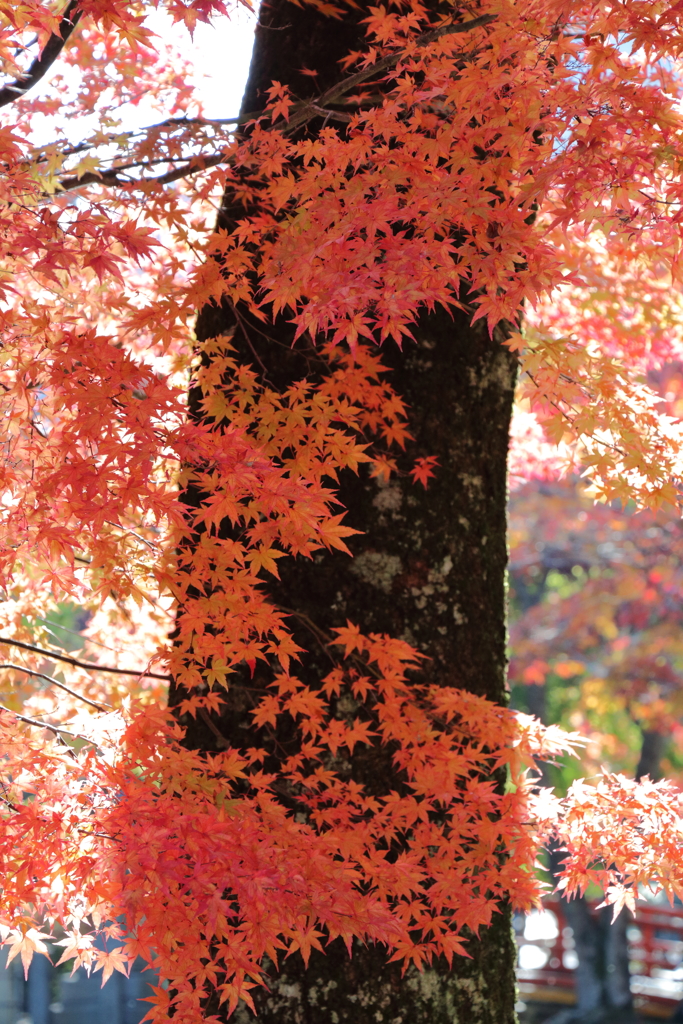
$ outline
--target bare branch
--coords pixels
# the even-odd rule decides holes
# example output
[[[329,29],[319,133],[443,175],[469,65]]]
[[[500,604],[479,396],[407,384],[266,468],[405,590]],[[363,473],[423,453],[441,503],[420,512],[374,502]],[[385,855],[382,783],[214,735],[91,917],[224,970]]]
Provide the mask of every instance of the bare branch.
[[[229,748],[230,744],[226,738],[218,729],[210,717],[205,708],[199,708],[199,714],[203,721],[212,733],[218,742],[219,748],[224,749]]]
[[[40,654],[47,658],[64,662],[73,666],[89,670],[137,677],[152,678],[170,682],[171,677],[167,675],[143,670],[129,670],[88,662],[33,645],[4,637],[0,637],[0,643],[19,648]]]
[[[58,32],[51,35],[39,57],[34,60],[25,74],[11,83],[0,89],[0,108],[21,98],[34,86],[41,80],[57,58],[80,20],[81,12],[76,11],[79,0],[70,0],[60,23]]]
[[[407,52],[403,49],[381,59],[370,67],[354,74],[329,89],[315,100],[301,103],[295,106],[283,130],[284,134],[288,134],[317,115],[319,108],[325,108],[336,102],[358,85],[380,73],[395,66]],[[496,15],[485,15],[467,22],[443,26],[416,37],[415,44],[419,49],[446,35],[468,32],[496,20]]]
[[[159,551],[159,546],[154,542],[148,540],[132,530],[128,530],[119,524],[109,520],[105,520],[106,523],[111,526],[122,531],[125,536],[131,536],[154,552]]]
[[[200,172],[208,168],[216,166],[227,159],[227,153],[221,153],[204,156],[200,155],[193,158],[182,166],[155,177],[145,177],[137,179],[121,176],[118,168],[100,172],[88,172],[83,175],[62,179],[59,184],[62,191],[73,190],[91,184],[99,184],[112,187],[140,188],[153,184],[164,185]]]
[[[108,709],[113,709],[111,705],[94,701],[78,693],[65,684],[51,676],[14,663],[1,663],[0,669],[9,669],[22,672],[34,677],[43,679],[61,689],[77,699],[82,701],[100,711]]]
[[[1,704],[0,705],[0,712],[4,712],[11,715],[20,721],[33,726],[51,731],[61,740],[62,735],[66,735],[86,742],[96,747],[97,745],[93,740],[64,728],[39,720],[23,715]],[[74,757],[74,752],[71,751]]]
[[[329,105],[335,103],[361,83],[395,66],[406,53],[404,49],[381,59],[370,67],[348,77],[315,99],[293,105],[288,122],[278,121],[276,129],[287,135],[316,117],[346,121],[351,120],[347,114],[330,109]],[[153,184],[165,185],[218,165],[228,158],[226,152],[219,154],[199,155],[190,159],[182,166],[155,177],[133,179],[121,176],[121,167],[99,172],[88,172],[82,175],[65,178],[60,181],[60,190],[67,191],[93,184],[115,187],[143,188]],[[419,49],[444,36],[468,32],[497,20],[495,15],[485,15],[467,22],[442,26],[417,37],[414,43]],[[223,124],[232,123],[241,126],[269,114],[268,110],[247,113],[239,118],[223,119],[211,122],[189,118],[170,119],[153,126],[146,130],[178,124]]]
[[[167,128],[171,130],[184,127],[221,127],[225,125],[241,123],[241,119],[237,117],[229,118],[217,118],[189,117],[185,116],[179,117],[170,117],[162,121],[146,126],[121,133],[119,132],[80,142],[60,150],[60,155],[64,158],[76,155],[101,146],[111,145],[114,137],[118,144],[144,138],[145,135]],[[37,155],[37,163],[44,162],[48,158],[43,153],[47,150],[51,151],[59,147],[61,140],[56,140],[51,143],[42,145],[34,148],[33,153]],[[248,117],[254,117],[259,115],[253,114]]]

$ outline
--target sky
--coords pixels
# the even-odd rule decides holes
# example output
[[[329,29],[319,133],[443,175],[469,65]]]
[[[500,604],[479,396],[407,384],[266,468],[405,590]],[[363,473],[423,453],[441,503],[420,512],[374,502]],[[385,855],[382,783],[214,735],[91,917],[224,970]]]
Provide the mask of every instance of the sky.
[[[192,42],[185,28],[171,26],[168,16],[164,25],[159,17],[159,28],[152,19],[152,27],[161,34],[167,34],[169,29],[175,32],[188,58],[192,60],[197,70],[198,82],[198,93],[205,106],[205,115],[210,118],[232,117],[237,115],[248,72],[257,15],[250,13],[239,5],[229,18],[214,18],[211,25],[199,23],[196,28]]]
[[[243,90],[247,79],[257,17],[239,4],[230,16],[214,18],[210,25],[198,23],[192,39],[184,25],[174,25],[167,13],[155,12],[147,17],[148,26],[162,38],[174,37],[181,51],[193,63],[196,73],[196,93],[204,108],[204,115],[209,118],[229,118],[238,115]],[[55,116],[34,118],[31,139],[35,146],[46,145],[54,140],[56,122],[72,144],[76,144],[98,127],[98,115],[70,120]],[[134,130],[160,121],[160,110],[143,101],[134,106],[128,105],[118,110],[123,130]],[[52,76],[58,72],[69,76],[70,69],[58,60],[32,94],[36,96],[48,89]]]

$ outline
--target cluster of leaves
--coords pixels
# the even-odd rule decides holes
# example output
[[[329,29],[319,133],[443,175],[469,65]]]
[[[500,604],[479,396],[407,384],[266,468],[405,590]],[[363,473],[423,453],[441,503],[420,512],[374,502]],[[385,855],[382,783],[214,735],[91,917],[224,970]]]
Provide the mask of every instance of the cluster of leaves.
[[[277,775],[261,770],[262,750],[241,755],[233,750],[207,757],[182,748],[182,731],[162,710],[149,708],[99,718],[97,736],[77,752],[60,738],[48,744],[1,721],[2,799],[6,809],[0,840],[5,941],[27,966],[34,952],[47,953],[36,919],[44,908],[48,922],[65,930],[63,960],[103,972],[103,980],[139,955],[155,966],[169,987],[158,987],[150,1020],[163,1021],[173,1006],[173,1018],[188,1024],[197,1020],[206,981],[213,983],[232,1009],[261,978],[261,960],[300,951],[304,958],[326,938],[362,936],[388,944],[396,956],[420,964],[437,954],[463,954],[463,931],[488,925],[498,900],[512,890],[520,907],[531,907],[539,892],[531,868],[536,840],[516,788],[527,790],[526,771],[536,751],[550,757],[570,748],[567,737],[461,691],[410,686],[405,675],[416,657],[408,645],[348,629],[338,631],[347,658],[314,693],[291,675],[279,675],[253,714],[260,727],[284,713],[297,722],[305,742]],[[368,797],[359,785],[343,781],[333,767],[339,750],[370,742],[373,734],[395,749],[397,790],[384,797]],[[333,719],[326,698],[346,688],[371,713],[375,728]],[[277,791],[284,780],[291,784],[301,816],[289,814]],[[513,784],[503,794],[494,773],[506,766]],[[104,948],[94,945],[93,923],[106,938]]]
[[[344,539],[356,532],[342,523],[343,513],[336,513],[334,492],[330,487],[340,471],[368,462],[376,476],[389,474],[393,462],[380,452],[371,456],[367,450],[376,436],[387,445],[404,443],[406,433],[404,404],[381,379],[382,363],[363,345],[351,356],[329,349],[332,363],[328,377],[315,386],[301,380],[282,394],[259,383],[255,370],[236,363],[227,339],[218,338],[201,345],[195,383],[201,394],[201,422],[196,426],[186,425],[186,456],[180,480],[184,488],[195,487],[203,497],[193,517],[189,544],[186,529],[181,531],[175,592],[182,609],[171,659],[174,677],[189,690],[205,682],[224,684],[236,664],[274,656],[288,672],[292,655],[298,652],[282,615],[265,596],[260,585],[264,571],[277,577],[277,560],[286,554],[310,557],[321,546],[348,551]],[[234,528],[226,535],[220,528],[227,522]]]
[[[572,784],[566,798],[553,807],[551,800],[539,804],[538,812],[552,827],[565,852],[563,874],[558,886],[569,897],[583,894],[592,882],[605,890],[605,903],[613,905],[615,918],[625,905],[634,911],[636,899],[642,895],[664,892],[671,902],[683,894],[683,878],[681,872],[681,790],[667,782],[635,781],[605,772],[596,785],[578,781]]]

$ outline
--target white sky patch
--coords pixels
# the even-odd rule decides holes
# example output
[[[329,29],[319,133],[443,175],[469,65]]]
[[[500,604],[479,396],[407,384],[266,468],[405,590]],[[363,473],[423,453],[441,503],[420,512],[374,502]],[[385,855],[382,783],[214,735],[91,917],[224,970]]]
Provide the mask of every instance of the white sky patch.
[[[192,39],[183,24],[175,24],[166,12],[152,11],[146,20],[149,27],[164,41],[174,42],[178,49],[194,68],[195,90],[197,101],[186,113],[194,117],[200,104],[207,118],[229,118],[238,116],[242,96],[249,69],[257,16],[240,6],[227,17],[215,17],[210,24],[198,23]],[[57,125],[71,144],[76,144],[98,129],[99,119],[97,114],[75,118],[54,116],[33,118],[31,140],[36,147],[53,142]],[[143,100],[136,105],[126,104],[117,110],[123,131],[133,131],[164,119],[157,105]],[[53,74],[59,72],[76,83],[78,72],[76,68],[71,69],[58,59],[40,84],[31,92],[30,96],[38,96],[48,91]],[[103,91],[108,84],[103,81]]]
[[[149,27],[162,38],[173,38],[186,57],[195,67],[197,97],[204,107],[204,115],[208,118],[229,118],[238,115],[243,90],[248,75],[257,16],[240,6],[228,17],[215,17],[210,24],[197,23],[192,40],[185,26],[173,24],[171,18],[163,12],[153,12],[147,20]]]

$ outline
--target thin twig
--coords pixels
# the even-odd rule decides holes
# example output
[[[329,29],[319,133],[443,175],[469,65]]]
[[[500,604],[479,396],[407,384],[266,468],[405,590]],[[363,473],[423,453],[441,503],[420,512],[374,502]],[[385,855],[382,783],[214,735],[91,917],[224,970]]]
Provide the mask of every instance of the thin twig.
[[[267,368],[260,357],[249,336],[248,328],[235,303],[230,301],[231,310],[242,330],[243,335],[254,357],[260,365],[265,382],[270,383]]]
[[[97,172],[88,172],[82,175],[63,179],[59,182],[60,190],[65,191],[73,190],[91,184],[99,184],[111,187],[129,187],[140,188],[151,184],[164,185],[200,172],[208,168],[216,166],[228,158],[226,152],[209,156],[200,156],[189,161],[182,166],[159,176],[143,177],[138,179],[128,178],[120,178],[116,168],[107,171]]]
[[[4,712],[29,725],[40,728],[53,732],[60,740],[62,735],[66,735],[72,738],[81,740],[97,747],[97,743],[85,736],[73,732],[62,727],[23,715],[1,704],[0,705],[0,712]],[[70,751],[75,758],[75,753],[69,747]]]
[[[329,105],[337,102],[350,91],[368,79],[395,66],[407,52],[405,48],[381,59],[371,66],[346,78],[315,99],[300,102],[292,106],[288,121],[278,120],[276,129],[287,136],[309,121],[320,116],[331,117],[346,121],[347,115],[329,109]],[[159,176],[133,179],[119,177],[119,169],[115,168],[100,172],[91,172],[62,179],[59,184],[62,191],[72,190],[91,184],[99,184],[111,187],[143,188],[152,185],[165,185],[218,165],[229,157],[226,151],[220,154],[200,155],[189,160],[184,165]],[[497,20],[495,15],[484,15],[467,22],[447,25],[422,34],[415,39],[414,46],[421,48],[447,35],[469,32]],[[238,127],[270,114],[268,109],[257,112],[249,112],[236,119],[224,119],[225,123],[235,123]]]
[[[196,117],[196,118],[184,116],[180,117],[171,117],[159,122],[122,133],[116,133],[115,137],[118,142],[125,140],[129,141],[160,129],[167,128],[174,129],[186,126],[209,127],[240,123],[240,117],[211,119]],[[59,151],[62,157],[67,157],[79,154],[90,149],[112,144],[109,140],[113,135],[109,135],[90,141],[85,140],[72,146],[68,146]],[[33,148],[33,152],[40,153],[47,149],[56,148],[61,144],[58,139],[49,144]],[[38,162],[45,161],[47,157],[39,157]]]
[[[58,629],[75,637],[82,641],[84,639],[81,633],[77,631],[64,626],[59,623],[49,619],[41,617],[37,617],[37,620],[53,628],[52,632],[54,633],[54,629]],[[91,638],[88,638],[88,642],[101,647],[106,650],[116,653],[115,650]]]
[[[229,742],[216,726],[209,715],[205,708],[201,707],[198,709],[200,718],[209,729],[217,740],[221,748],[226,749],[230,746]]]
[[[112,709],[111,705],[94,701],[84,696],[73,690],[68,686],[51,676],[14,663],[1,663],[0,669],[9,669],[22,672],[34,677],[43,679],[63,690],[72,696],[82,701],[98,710]]]
[[[319,110],[339,101],[339,99],[358,85],[377,74],[394,67],[406,53],[405,48],[381,59],[371,66],[350,76],[328,90],[312,101],[305,101],[294,107],[283,130],[283,134],[288,134],[318,114]],[[468,22],[446,25],[424,33],[414,40],[415,47],[421,48],[447,35],[468,32],[497,20],[495,15],[484,15]]]
[[[578,433],[603,446],[611,449],[623,458],[626,456],[626,452],[616,445],[600,438],[596,434],[583,431],[577,429],[574,421],[568,413],[563,409],[559,403],[552,399],[548,399],[550,405],[554,407],[570,426],[574,428]],[[530,371],[526,370],[525,373],[540,393],[541,388]],[[575,406],[568,402],[566,403],[574,414],[578,417],[579,413]],[[570,377],[564,378],[570,383],[575,384],[581,387],[581,382],[577,381]]]
[[[159,551],[159,547],[156,543],[146,539],[132,530],[127,529],[122,525],[110,520],[105,520],[106,523],[111,526],[122,531],[126,535],[132,536],[134,538],[154,552]]]
[[[286,614],[296,618],[311,632],[323,649],[325,653],[334,664],[337,664],[329,649],[334,643],[334,638],[319,626],[306,614],[279,604],[279,609]]]
[[[23,642],[0,636],[0,643],[34,652],[49,658],[67,663],[73,666],[91,670],[137,677],[152,678],[170,682],[171,677],[169,675],[140,670],[130,670],[88,662]]]

